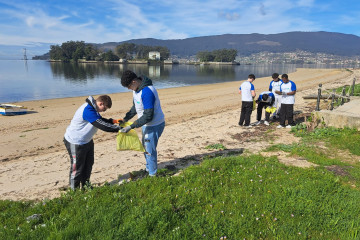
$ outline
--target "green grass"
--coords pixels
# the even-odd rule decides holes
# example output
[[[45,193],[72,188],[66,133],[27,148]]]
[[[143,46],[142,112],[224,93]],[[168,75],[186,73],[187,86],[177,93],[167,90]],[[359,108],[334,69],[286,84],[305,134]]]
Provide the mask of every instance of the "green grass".
[[[214,150],[226,150],[226,147],[222,144],[218,143],[216,144],[212,144],[205,147],[205,149]]]
[[[311,132],[307,132],[305,126],[301,124],[294,127],[291,131],[297,136],[302,137],[304,141],[313,145],[319,141],[319,140],[327,142],[329,148],[334,149],[339,148],[337,149],[349,150],[353,154],[360,156],[360,132],[353,128],[348,128],[340,129],[332,127],[317,128]]]
[[[360,84],[355,84],[354,89],[354,96],[360,96]],[[345,90],[346,95],[349,91],[350,94],[352,86],[347,86],[346,85]],[[343,87],[340,87],[336,89],[336,93],[338,94],[342,94],[342,91]]]
[[[27,201],[0,201],[0,239],[222,239],[275,239],[360,239],[360,192],[358,187],[353,187],[352,184],[360,184],[360,164],[343,162],[341,158],[332,156],[333,152],[339,149],[347,150],[355,155],[360,155],[358,143],[360,139],[359,132],[353,129],[342,129],[326,128],[307,133],[301,125],[293,129],[294,134],[302,137],[301,143],[273,145],[268,151],[285,151],[291,155],[304,157],[307,161],[316,162],[320,166],[306,169],[286,166],[278,162],[276,157],[267,158],[260,155],[221,157],[206,160],[199,165],[187,168],[178,176],[169,176],[174,173],[165,169],[158,172],[162,177],[152,178],[148,177],[120,185],[108,185],[82,191],[68,192],[61,197],[51,200],[37,202]],[[349,174],[345,176],[339,176],[325,169],[331,164],[346,168]],[[317,146],[317,142],[323,142],[332,152]],[[26,220],[32,214],[42,214],[38,219]]]
[[[302,169],[294,167],[287,167],[279,163],[276,158],[266,158],[256,155],[248,157],[237,156],[207,160],[200,165],[186,169],[181,176],[175,177],[148,178],[118,186],[106,186],[90,189],[84,192],[70,192],[60,198],[42,202],[22,202],[0,201],[0,239],[7,239],[187,239],[219,239],[225,235],[228,239],[305,239],[309,238],[320,239],[355,239],[359,237],[360,225],[360,192],[340,183],[336,176],[320,168]],[[26,218],[36,213],[41,214],[41,218],[27,222]]]

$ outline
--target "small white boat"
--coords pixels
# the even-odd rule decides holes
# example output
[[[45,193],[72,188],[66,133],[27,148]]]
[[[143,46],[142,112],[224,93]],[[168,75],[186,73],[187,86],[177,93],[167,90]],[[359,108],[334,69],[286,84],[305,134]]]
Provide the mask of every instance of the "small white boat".
[[[23,106],[10,104],[0,104],[0,114],[3,115],[8,115],[6,116],[13,115],[17,115],[26,114],[27,112],[27,108]]]

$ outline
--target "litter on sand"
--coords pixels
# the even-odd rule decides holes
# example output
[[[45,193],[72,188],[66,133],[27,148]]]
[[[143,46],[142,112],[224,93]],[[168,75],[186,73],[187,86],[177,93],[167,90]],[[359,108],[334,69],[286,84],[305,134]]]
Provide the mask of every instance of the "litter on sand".
[[[265,110],[266,112],[271,113],[275,113],[276,111],[276,107],[267,107]]]
[[[145,152],[145,150],[138,136],[136,131],[133,129],[132,129],[127,133],[123,133],[119,131],[119,132],[116,139],[117,141],[117,150],[119,151],[132,150],[136,151]],[[133,123],[131,122],[127,122],[120,125],[122,127],[130,126]]]

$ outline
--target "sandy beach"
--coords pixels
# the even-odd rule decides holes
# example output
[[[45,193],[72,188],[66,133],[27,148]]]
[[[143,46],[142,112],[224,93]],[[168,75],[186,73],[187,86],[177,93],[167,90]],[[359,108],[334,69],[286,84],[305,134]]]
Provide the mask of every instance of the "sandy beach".
[[[68,186],[69,158],[62,141],[65,130],[69,124],[76,110],[84,101],[87,96],[70,98],[24,102],[18,103],[25,106],[29,109],[29,114],[17,116],[0,116],[1,127],[0,132],[0,199],[34,199],[53,198],[61,195],[59,188]],[[210,144],[221,143],[230,149],[236,149],[243,148],[251,152],[256,152],[264,148],[267,143],[259,141],[255,143],[246,141],[247,136],[257,132],[257,128],[245,129],[238,126],[241,102],[241,98],[237,90],[244,79],[239,79],[239,81],[159,90],[159,94],[166,119],[166,128],[159,142],[158,150],[160,167],[169,164],[173,164],[187,156],[210,152],[205,147]],[[92,184],[99,184],[115,181],[119,175],[144,168],[145,161],[142,153],[131,151],[116,152],[116,134],[98,131],[94,138],[95,144],[95,162],[92,173],[91,180]],[[290,74],[288,78],[296,83],[298,91],[296,95],[295,111],[310,112],[309,106],[301,97],[306,94],[316,93],[318,84],[322,83],[325,89],[350,84],[359,70],[353,72],[343,69],[299,69],[295,72]],[[102,115],[108,118],[122,118],[132,105],[132,92],[110,94],[114,106]],[[257,94],[268,89],[271,77],[256,79],[254,83]],[[284,135],[293,138],[288,129],[275,130],[276,142],[284,141]],[[252,121],[255,121],[256,113],[252,113]]]

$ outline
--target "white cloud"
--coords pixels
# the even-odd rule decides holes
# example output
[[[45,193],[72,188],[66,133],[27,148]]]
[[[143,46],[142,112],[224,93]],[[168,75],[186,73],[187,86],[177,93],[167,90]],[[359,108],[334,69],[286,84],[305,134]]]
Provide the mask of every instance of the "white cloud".
[[[51,2],[44,6],[38,2],[26,4],[21,0],[8,3],[0,0],[7,8],[0,9],[0,44],[23,45],[29,42],[43,42],[60,43],[71,40],[80,40],[97,43],[143,38],[174,39],[180,39],[197,36],[216,35],[230,33],[234,34],[259,33],[267,34],[291,31],[312,31],[323,30],[322,26],[326,26],[327,22],[314,20],[316,16],[307,17],[314,8],[318,9],[325,4],[319,4],[313,0],[264,0],[260,1],[244,0],[208,0],[204,1],[188,0],[176,1],[160,0],[156,1],[146,0],[106,0],[95,2],[78,1],[75,9],[66,5],[56,5]],[[339,24],[352,25],[351,20],[358,21],[344,16]]]

